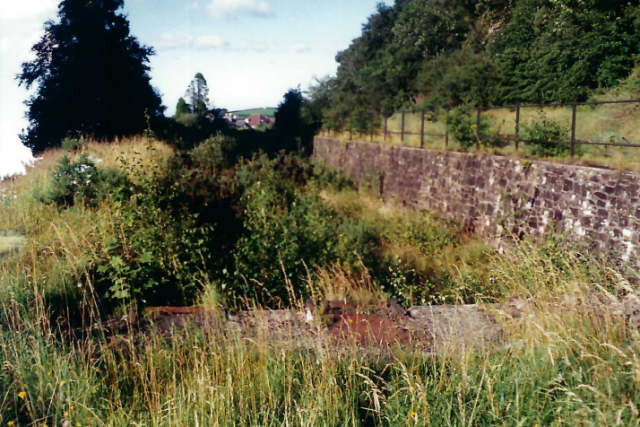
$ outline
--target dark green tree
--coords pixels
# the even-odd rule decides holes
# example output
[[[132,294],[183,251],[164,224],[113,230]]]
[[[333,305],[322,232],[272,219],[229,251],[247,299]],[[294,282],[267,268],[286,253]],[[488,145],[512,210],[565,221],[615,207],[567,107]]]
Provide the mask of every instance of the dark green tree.
[[[58,7],[58,22],[48,21],[44,25],[45,34],[32,48],[37,58],[23,64],[22,71],[18,76],[19,82],[28,89],[37,85],[37,92],[27,101],[29,125],[28,130],[21,137],[24,143],[35,152],[59,145],[63,137],[84,135],[104,139],[141,133],[147,124],[145,115],[160,116],[164,110],[160,96],[151,86],[149,72],[149,57],[154,54],[153,48],[142,45],[131,35],[127,18],[117,11],[123,7],[124,0],[63,0]]]
[[[197,73],[191,81],[187,90],[185,96],[190,102],[192,114],[202,114],[207,111],[209,102],[208,93],[209,95],[209,90],[207,82],[202,73]]]
[[[298,88],[289,90],[284,96],[284,100],[278,107],[275,117],[276,122],[275,127],[276,134],[283,149],[290,151],[301,149],[306,151],[310,151],[313,137],[313,125],[307,122],[303,117],[303,110],[308,102],[303,96],[299,86]]]
[[[511,19],[490,43],[490,50],[494,58],[505,72],[502,83],[503,89],[501,96],[505,103],[521,101],[538,102],[567,102],[587,99],[593,90],[615,86],[632,72],[640,50],[640,2],[623,0],[519,0],[511,13]]]
[[[189,114],[191,112],[191,108],[189,104],[187,104],[184,98],[180,97],[176,106],[176,111],[174,117],[176,119],[185,114]]]

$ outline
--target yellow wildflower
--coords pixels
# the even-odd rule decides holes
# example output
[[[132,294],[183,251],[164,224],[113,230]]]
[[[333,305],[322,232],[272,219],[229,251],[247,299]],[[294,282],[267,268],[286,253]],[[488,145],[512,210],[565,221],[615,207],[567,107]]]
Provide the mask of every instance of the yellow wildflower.
[[[60,384],[60,386],[64,386],[66,383],[66,381],[61,381]]]
[[[70,408],[70,410],[74,410],[74,406],[70,406],[69,410]]]
[[[14,422],[12,421],[10,421],[6,424],[9,426],[13,426],[14,424]]]
[[[80,423],[76,423],[76,427],[81,427],[81,424]]]
[[[410,414],[412,417],[416,415],[417,414],[413,411],[412,410]]]
[[[22,391],[18,393],[18,396],[23,399],[27,398],[26,397],[26,392]]]
[[[64,414],[65,417],[69,416],[69,414],[70,413],[66,412]]]
[[[353,319],[349,319],[349,323],[353,323]]]

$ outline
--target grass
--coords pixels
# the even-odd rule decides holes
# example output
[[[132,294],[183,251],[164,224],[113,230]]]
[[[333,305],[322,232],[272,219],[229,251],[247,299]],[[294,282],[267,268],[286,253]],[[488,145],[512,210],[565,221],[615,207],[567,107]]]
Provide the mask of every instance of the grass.
[[[275,113],[277,112],[277,108],[256,108],[252,109],[248,109],[229,112],[235,115],[240,119],[243,119],[251,115],[256,114],[260,114],[271,118],[275,117]]]
[[[600,142],[616,142],[640,144],[640,132],[636,124],[640,118],[640,104],[612,104],[593,106],[578,106],[576,125],[576,138],[581,141]],[[591,166],[601,166],[619,170],[640,172],[640,149],[627,147],[577,145],[576,158],[569,157],[545,158],[543,160]],[[374,135],[373,141],[394,145],[402,145],[420,147],[421,113],[406,112],[405,117],[405,132],[418,135],[407,135],[401,141],[402,117],[401,113],[397,113],[388,119],[387,126],[388,131],[399,132],[384,138],[382,123],[378,123]],[[563,126],[567,131],[566,141],[570,140],[569,132],[571,125],[572,107],[545,107],[544,109],[532,108],[521,108],[520,125],[521,137],[527,125],[539,119],[541,112]],[[451,137],[448,147],[445,143],[446,127],[444,123],[444,113],[433,117],[427,116],[424,129],[425,135],[425,148],[441,151],[458,149],[456,141]],[[515,137],[515,109],[494,109],[482,113],[483,117],[488,117],[493,124],[495,133]],[[483,151],[520,158],[535,158],[527,154],[526,144],[521,142],[519,151],[516,151],[514,142],[510,142],[505,148],[482,149]],[[351,137],[359,140],[370,141],[370,130],[365,130],[362,135],[356,130]],[[349,139],[349,131],[343,132],[331,132],[331,136],[344,140]]]
[[[21,236],[15,235],[9,235],[7,236],[0,236],[0,255],[7,252],[17,249],[25,243],[25,239]]]
[[[301,351],[263,335],[248,339],[216,329],[187,328],[170,336],[125,334],[115,341],[101,334],[86,255],[101,248],[118,208],[108,201],[94,209],[78,206],[62,210],[38,203],[37,194],[49,185],[51,172],[61,152],[48,152],[41,163],[6,188],[18,196],[0,205],[0,230],[14,230],[27,237],[25,246],[0,258],[0,402],[0,426],[60,426],[66,420],[77,426],[336,426],[640,426],[640,336],[620,311],[621,300],[637,292],[627,279],[603,261],[592,260],[580,252],[551,244],[540,246],[525,242],[500,254],[490,251],[472,236],[463,237],[460,244],[441,245],[442,251],[428,256],[411,238],[389,238],[385,252],[415,256],[416,264],[440,264],[449,272],[458,290],[473,286],[468,280],[478,271],[494,278],[490,289],[476,288],[475,300],[497,302],[526,301],[520,314],[488,307],[505,326],[506,347],[447,349],[435,358],[401,348],[386,354],[371,353],[366,357],[350,346],[343,352],[327,351],[320,341],[309,351]],[[369,194],[320,186],[317,190],[324,203],[349,214],[353,220],[376,224],[391,236],[402,236],[411,227],[426,231],[427,237],[438,230],[426,214],[384,204]],[[334,265],[303,284],[320,296],[362,298],[379,291],[357,265]],[[90,144],[83,150],[109,168],[122,159],[161,166],[173,150],[158,142],[150,153],[144,140],[117,144]],[[49,297],[57,289],[82,289],[83,333],[70,340],[69,325],[51,315],[60,310]],[[216,284],[207,284],[201,297],[206,305],[218,307]],[[482,252],[482,271],[473,266],[476,252]]]

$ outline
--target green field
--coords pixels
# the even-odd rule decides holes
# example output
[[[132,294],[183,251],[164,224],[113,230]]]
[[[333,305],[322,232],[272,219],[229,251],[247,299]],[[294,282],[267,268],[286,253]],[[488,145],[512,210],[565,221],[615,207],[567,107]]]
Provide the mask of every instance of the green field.
[[[256,108],[243,110],[233,111],[229,112],[235,114],[238,118],[243,119],[251,115],[256,114],[260,114],[271,118],[275,117],[275,115],[277,108],[266,107],[268,108]]]

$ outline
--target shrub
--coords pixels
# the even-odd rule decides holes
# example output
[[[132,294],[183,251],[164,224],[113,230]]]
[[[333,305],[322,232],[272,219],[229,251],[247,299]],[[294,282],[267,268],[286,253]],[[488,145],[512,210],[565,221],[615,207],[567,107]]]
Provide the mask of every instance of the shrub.
[[[233,138],[219,134],[206,140],[193,149],[190,153],[192,159],[201,167],[216,171],[220,171],[228,168],[234,165],[237,161],[239,153],[239,146]]]
[[[244,189],[241,199],[245,232],[239,239],[233,250],[235,268],[226,291],[236,297],[254,296],[259,302],[289,301],[290,296],[286,286],[286,277],[297,283],[307,275],[307,269],[336,259],[337,236],[335,232],[339,225],[338,215],[322,203],[318,195],[306,193],[303,187],[311,176],[311,167],[294,155],[282,155],[272,161],[263,156],[245,164],[237,173],[237,180]],[[298,288],[297,294],[304,292]]]
[[[77,161],[71,161],[66,155],[60,159],[54,171],[52,187],[40,198],[43,203],[53,203],[59,206],[66,207],[72,206],[77,202],[84,204],[90,204],[94,206],[106,197],[111,197],[115,199],[120,199],[128,197],[128,180],[124,174],[114,169],[104,169],[98,168],[88,155],[81,155]]]
[[[544,113],[540,111],[538,120],[529,125],[524,123],[523,127],[528,153],[535,156],[548,157],[554,157],[566,155],[570,149],[570,145],[566,143],[559,143],[568,138],[568,128],[563,127],[557,122],[546,117]]]
[[[67,138],[62,141],[62,147],[65,153],[74,153],[80,151],[85,145],[85,141],[76,139]]]
[[[192,302],[201,286],[207,279],[206,271],[208,235],[212,230],[211,225],[199,225],[187,202],[185,185],[189,182],[172,175],[170,181],[164,172],[156,170],[146,171],[139,165],[128,165],[123,161],[123,165],[134,178],[130,198],[114,204],[112,237],[104,243],[95,260],[97,279],[97,288],[101,295],[111,301],[125,301],[134,300],[144,304],[162,305],[169,304],[186,304]]]
[[[493,124],[486,116],[481,116],[479,133],[477,130],[477,118],[468,112],[470,111],[459,109],[453,109],[447,116],[446,123],[448,131],[458,142],[460,146],[463,150],[468,150],[474,147],[478,142],[485,147],[495,147],[504,145],[504,142],[499,139],[493,129]]]

